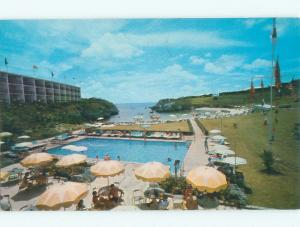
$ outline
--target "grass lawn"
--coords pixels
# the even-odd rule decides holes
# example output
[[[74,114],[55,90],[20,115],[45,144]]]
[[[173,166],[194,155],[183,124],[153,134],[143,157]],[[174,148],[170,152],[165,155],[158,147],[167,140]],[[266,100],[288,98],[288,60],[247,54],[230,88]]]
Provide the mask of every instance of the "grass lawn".
[[[176,132],[180,130],[180,132],[191,132],[191,129],[190,129],[188,124],[187,121],[180,121],[176,122],[170,122],[152,125],[146,129],[146,131],[160,131],[164,132],[171,131]],[[138,124],[134,124],[132,125],[117,125],[113,127],[103,127],[100,129],[111,130],[116,130],[137,131],[141,131],[145,130],[144,128],[143,128]]]
[[[279,122],[276,124],[275,139],[273,146],[274,156],[279,159],[277,167],[280,171],[280,175],[269,175],[263,172],[264,166],[260,157],[263,150],[268,148],[268,126],[263,125],[264,116],[260,113],[256,113],[246,116],[242,116],[222,119],[223,133],[228,139],[231,144],[231,148],[238,154],[236,155],[247,159],[248,164],[237,168],[244,173],[246,181],[253,190],[253,194],[249,195],[249,202],[254,205],[263,206],[273,208],[289,209],[300,208],[300,168],[299,141],[293,135],[294,124],[300,122],[299,115],[299,109],[280,109],[278,116]],[[220,128],[220,120],[203,120],[201,121],[208,130],[216,128]],[[233,123],[239,124],[237,129],[233,128]]]

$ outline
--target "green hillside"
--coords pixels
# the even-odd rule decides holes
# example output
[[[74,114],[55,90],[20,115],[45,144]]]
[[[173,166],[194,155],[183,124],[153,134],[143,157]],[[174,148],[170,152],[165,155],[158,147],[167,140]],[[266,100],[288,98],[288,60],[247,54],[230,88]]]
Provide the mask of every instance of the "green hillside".
[[[267,104],[269,103],[270,97],[270,88],[259,88],[255,90],[255,94],[253,98],[250,98],[250,91],[248,90],[232,92],[224,92],[219,94],[219,96],[213,96],[212,94],[199,96],[195,96],[183,97],[176,99],[162,99],[151,108],[158,112],[169,112],[190,110],[194,108],[205,107],[224,107],[231,108],[235,106],[247,105],[251,103],[261,103],[263,98]],[[299,96],[295,94],[299,94],[300,80],[296,80],[292,82],[294,89],[293,93],[287,86],[291,83],[284,83],[281,90],[280,105],[290,105],[291,107],[298,106],[299,100]],[[279,98],[275,88],[273,90],[274,101],[278,100]]]
[[[46,138],[57,134],[63,131],[67,131],[70,129],[78,128],[78,125],[87,122],[94,121],[99,117],[109,118],[110,116],[118,113],[118,110],[114,104],[105,100],[92,98],[93,99],[83,99],[78,102],[74,102],[51,104],[43,104],[39,103],[31,104],[13,104],[9,105],[5,104],[0,104],[0,121],[1,119],[0,125],[1,131],[5,131],[12,132],[15,137],[23,134],[30,135],[34,139]]]

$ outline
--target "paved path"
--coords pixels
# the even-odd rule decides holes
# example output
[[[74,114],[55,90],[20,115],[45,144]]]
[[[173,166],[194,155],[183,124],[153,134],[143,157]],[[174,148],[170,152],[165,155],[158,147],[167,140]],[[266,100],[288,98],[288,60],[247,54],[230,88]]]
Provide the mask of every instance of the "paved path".
[[[185,157],[184,164],[184,172],[186,175],[188,171],[196,167],[206,165],[208,164],[208,156],[205,152],[204,144],[205,136],[200,129],[194,119],[191,119],[191,123],[193,128],[194,134],[194,138],[190,147]]]

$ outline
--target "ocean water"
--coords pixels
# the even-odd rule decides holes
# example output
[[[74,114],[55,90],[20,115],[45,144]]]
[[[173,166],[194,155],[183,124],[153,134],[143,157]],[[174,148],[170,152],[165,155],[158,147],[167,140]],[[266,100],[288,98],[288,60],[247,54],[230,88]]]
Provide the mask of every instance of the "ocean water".
[[[87,155],[87,157],[94,158],[99,157],[99,159],[103,159],[103,158],[106,153],[109,154],[112,159],[116,160],[119,155],[121,160],[125,161],[143,163],[154,161],[160,162],[170,166],[172,172],[174,169],[174,161],[179,159],[181,164],[182,164],[187,151],[190,145],[190,142],[178,142],[156,141],[149,141],[124,139],[120,140],[116,139],[88,138],[73,142],[69,144],[80,146],[84,146],[88,148],[88,150],[80,153]],[[73,151],[62,149],[63,146],[59,146],[48,150],[48,153],[52,154],[61,155],[66,155],[75,153],[79,153]],[[168,161],[168,158],[172,160]]]
[[[150,121],[151,120],[150,115],[150,110],[152,109],[148,108],[156,104],[154,103],[128,103],[124,104],[116,104],[117,107],[119,111],[119,114],[111,117],[109,120],[111,122],[132,122],[134,117],[138,115],[142,115],[144,120],[146,121]],[[190,118],[193,116],[189,113],[159,113],[161,121],[162,120],[174,120],[182,118],[185,119]]]

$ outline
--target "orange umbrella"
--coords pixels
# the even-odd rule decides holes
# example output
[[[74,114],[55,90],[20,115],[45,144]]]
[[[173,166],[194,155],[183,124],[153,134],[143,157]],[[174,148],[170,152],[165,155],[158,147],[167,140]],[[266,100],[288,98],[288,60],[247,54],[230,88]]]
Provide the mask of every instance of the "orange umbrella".
[[[24,158],[20,163],[25,167],[36,166],[45,164],[50,162],[54,160],[53,156],[47,153],[34,153]]]
[[[225,175],[219,171],[211,167],[205,166],[201,166],[196,168],[195,168],[188,172],[186,179],[186,181],[199,191],[212,193],[213,192],[217,192],[227,187],[227,183]]]
[[[142,165],[134,170],[134,173],[137,178],[147,182],[158,182],[162,181],[170,176],[169,166],[163,165],[162,163],[158,162],[149,162]]]

